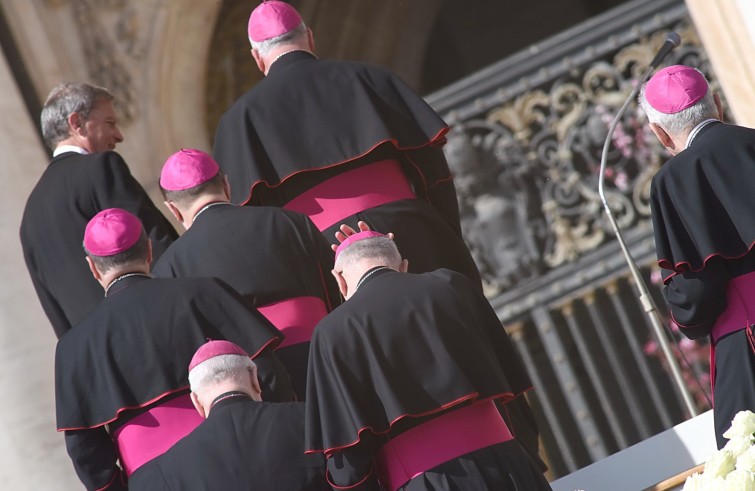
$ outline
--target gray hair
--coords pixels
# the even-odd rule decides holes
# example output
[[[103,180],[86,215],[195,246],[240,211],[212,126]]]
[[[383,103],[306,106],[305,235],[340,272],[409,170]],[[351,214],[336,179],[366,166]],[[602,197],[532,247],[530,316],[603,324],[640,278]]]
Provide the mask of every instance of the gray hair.
[[[241,355],[230,354],[213,357],[207,360],[194,367],[189,373],[189,380],[191,391],[195,393],[199,393],[216,384],[227,381],[233,381],[240,385],[242,385],[248,377],[249,372],[253,370],[255,366],[254,362],[247,356]]]
[[[254,41],[250,38],[249,40],[253,49],[257,50],[260,55],[266,55],[274,48],[281,45],[289,44],[298,40],[307,34],[307,28],[303,21],[298,26],[291,30],[278,36],[262,41]]]
[[[63,83],[52,89],[45,102],[42,110],[40,119],[43,138],[50,149],[54,150],[57,144],[70,136],[70,131],[67,118],[74,113],[78,113],[83,121],[87,121],[92,110],[102,101],[111,101],[115,98],[107,89],[85,83]]]
[[[396,267],[401,263],[402,258],[394,241],[387,237],[372,237],[355,242],[342,251],[336,259],[334,266],[336,270],[341,271],[348,268],[365,259],[377,260],[386,265]]]
[[[683,110],[673,114],[662,113],[651,106],[646,98],[645,92],[647,83],[643,85],[637,100],[646,114],[650,123],[655,123],[671,135],[679,135],[686,131],[690,130],[706,119],[718,117],[717,107],[712,92],[709,86],[707,92],[703,98],[693,105]]]

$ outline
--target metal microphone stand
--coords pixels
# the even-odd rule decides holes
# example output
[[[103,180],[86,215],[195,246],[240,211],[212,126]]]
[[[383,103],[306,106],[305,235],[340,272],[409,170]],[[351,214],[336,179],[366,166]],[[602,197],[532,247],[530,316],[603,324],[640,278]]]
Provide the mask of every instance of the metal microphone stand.
[[[621,233],[617,222],[613,216],[604,192],[604,179],[608,153],[614,131],[621,120],[630,103],[635,100],[640,89],[655,68],[655,65],[650,65],[617,113],[609,127],[602,151],[598,191],[600,197],[607,216],[631,272],[639,293],[639,297],[642,307],[648,315],[657,339],[672,373],[677,389],[681,395],[691,417],[697,416],[698,412],[684,381],[678,364],[674,356],[664,332],[662,323],[655,304],[637,266],[628,249]]]

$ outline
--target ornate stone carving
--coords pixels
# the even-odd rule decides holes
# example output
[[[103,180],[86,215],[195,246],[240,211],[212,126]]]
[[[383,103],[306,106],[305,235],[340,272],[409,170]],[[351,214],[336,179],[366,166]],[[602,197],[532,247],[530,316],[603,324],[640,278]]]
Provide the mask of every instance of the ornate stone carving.
[[[609,124],[665,37],[665,28],[624,47],[617,45],[610,55],[574,67],[538,86],[525,79],[518,83],[529,85],[529,90],[464,120],[451,120],[453,131],[449,133],[446,154],[456,181],[464,232],[485,279],[496,293],[535,278],[549,270],[576,260],[612,238],[597,192],[600,155]],[[664,151],[647,127],[643,112],[635,105],[630,107],[614,135],[608,162],[606,195],[621,228],[631,227],[648,221],[650,212],[648,201],[651,178],[662,163]],[[710,68],[696,33],[687,19],[673,27],[683,36],[682,47],[666,60],[667,64],[684,63],[699,67],[708,74]],[[497,94],[515,93],[502,87]]]
[[[134,86],[134,80],[132,73],[147,54],[152,32],[149,22],[142,22],[143,19],[156,19],[155,10],[160,7],[162,0],[154,0],[151,7],[137,6],[125,0],[44,0],[44,4],[50,8],[70,7],[81,41],[90,82],[108,88],[115,96],[114,104],[123,123],[127,124],[138,118],[139,107],[136,96],[138,88]]]

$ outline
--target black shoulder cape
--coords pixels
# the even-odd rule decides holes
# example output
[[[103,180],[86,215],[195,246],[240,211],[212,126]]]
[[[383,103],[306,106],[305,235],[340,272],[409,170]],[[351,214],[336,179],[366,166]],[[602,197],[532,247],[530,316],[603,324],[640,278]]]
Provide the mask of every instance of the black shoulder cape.
[[[139,468],[129,479],[129,488],[136,491],[205,489],[226,490],[268,490],[331,491],[324,477],[325,463],[321,455],[304,455],[304,403],[268,403],[230,397],[214,405],[207,419],[189,435],[174,445],[170,450]]]
[[[92,314],[62,337],[57,345],[55,367],[56,409],[58,430],[93,428],[114,421],[124,410],[141,408],[165,396],[188,388],[188,365],[195,351],[209,339],[227,339],[239,345],[254,357],[267,347],[276,347],[283,335],[257,312],[250,311],[239,297],[225,283],[209,278],[187,279],[149,279],[142,277],[130,277],[120,281]]]
[[[755,243],[755,220],[753,216],[755,208],[755,130],[721,123],[712,123],[701,130],[689,147],[670,159],[653,178],[651,189],[651,207],[658,263],[661,268],[680,272],[701,270],[712,256],[720,256],[727,259],[745,256]]]
[[[318,324],[311,345],[306,411],[306,448],[308,452],[323,452],[329,454],[358,443],[363,432],[386,433],[395,424],[405,418],[426,416],[470,401],[495,398],[507,401],[531,388],[531,383],[515,349],[489,303],[463,275],[445,269],[423,274],[397,273],[391,270],[382,270],[372,274],[351,298]]]
[[[298,172],[322,169],[348,162],[365,155],[383,143],[389,143],[401,150],[415,149],[444,143],[448,127],[429,105],[394,74],[377,66],[353,62],[321,60],[306,52],[298,51],[284,56],[273,64],[266,77],[237,101],[222,117],[215,137],[214,156],[230,180],[232,200],[237,203],[247,202],[252,198],[256,186],[274,187]]]

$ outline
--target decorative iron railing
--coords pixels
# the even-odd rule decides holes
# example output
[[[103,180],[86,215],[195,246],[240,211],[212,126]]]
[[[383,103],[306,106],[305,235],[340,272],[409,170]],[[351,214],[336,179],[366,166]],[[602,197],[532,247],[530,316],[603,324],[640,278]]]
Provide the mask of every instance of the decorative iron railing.
[[[635,293],[626,263],[603,215],[597,188],[600,153],[609,123],[670,30],[680,32],[683,43],[666,62],[694,65],[710,76],[715,90],[717,83],[682,0],[635,0],[525,50],[428,97],[429,101],[453,127],[445,151],[455,179],[465,235],[486,282],[486,291],[500,318],[517,343],[537,387],[531,400],[543,423],[543,445],[555,477],[571,472],[686,419],[683,406],[659,358],[645,354],[646,343],[652,342],[651,329]],[[632,107],[617,130],[609,160],[606,192],[631,252],[648,278],[656,267],[648,201],[650,180],[664,160],[664,151],[647,128],[642,110]],[[653,288],[661,310],[666,310],[658,288]],[[695,367],[693,371],[704,372],[706,367]],[[707,409],[704,397],[700,408]]]

